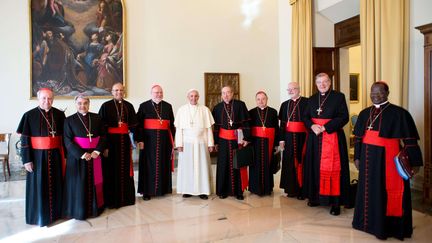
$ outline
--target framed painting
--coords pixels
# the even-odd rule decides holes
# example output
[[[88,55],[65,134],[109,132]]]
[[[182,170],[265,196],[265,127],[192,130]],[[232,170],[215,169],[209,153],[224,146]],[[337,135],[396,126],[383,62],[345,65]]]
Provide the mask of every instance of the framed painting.
[[[224,86],[228,85],[233,88],[234,96],[235,100],[240,98],[240,78],[239,73],[205,73],[205,104],[211,111],[215,105],[222,101],[221,94],[221,90]]]
[[[349,85],[350,91],[350,102],[354,103],[359,102],[359,73],[350,73],[349,77],[350,79]]]
[[[67,98],[82,94],[94,97],[104,97],[111,96],[111,88],[113,84],[119,82],[125,84],[125,72],[124,57],[125,51],[124,28],[125,24],[123,0],[29,0],[30,8],[31,48],[30,93],[32,98],[36,97],[37,91],[41,88],[51,88],[57,97],[63,97]]]

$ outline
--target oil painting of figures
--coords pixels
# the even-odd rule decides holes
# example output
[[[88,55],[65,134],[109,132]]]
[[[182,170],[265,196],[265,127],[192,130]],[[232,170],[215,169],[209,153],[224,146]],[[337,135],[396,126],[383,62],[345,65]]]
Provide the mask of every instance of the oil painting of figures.
[[[119,82],[125,84],[123,60],[124,47],[123,42],[123,2],[119,0],[30,0],[31,18],[31,97],[36,97],[36,92],[41,88],[51,88],[58,97],[73,97],[80,93],[88,96],[109,96],[113,84]]]

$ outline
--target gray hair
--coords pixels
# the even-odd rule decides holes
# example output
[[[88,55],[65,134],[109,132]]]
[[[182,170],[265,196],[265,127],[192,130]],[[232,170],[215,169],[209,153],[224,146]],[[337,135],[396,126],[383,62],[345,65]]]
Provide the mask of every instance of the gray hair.
[[[75,96],[74,100],[75,102],[79,99],[83,99],[88,101],[90,104],[90,98],[89,100],[88,96],[86,96],[83,94],[77,94],[79,95]]]

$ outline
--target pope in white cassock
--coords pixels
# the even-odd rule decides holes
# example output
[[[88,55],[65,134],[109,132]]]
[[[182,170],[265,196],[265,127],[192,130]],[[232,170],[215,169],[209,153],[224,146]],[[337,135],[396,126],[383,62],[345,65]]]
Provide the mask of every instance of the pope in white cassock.
[[[210,154],[214,149],[214,142],[212,130],[211,126],[215,123],[210,111],[206,106],[198,104],[199,94],[197,90],[193,89],[188,92],[187,97],[190,103],[180,107],[176,115],[174,124],[176,128],[175,144],[179,152],[178,162],[177,183],[177,193],[183,194],[184,199],[193,195],[199,195],[200,198],[206,200],[211,192],[211,179]]]

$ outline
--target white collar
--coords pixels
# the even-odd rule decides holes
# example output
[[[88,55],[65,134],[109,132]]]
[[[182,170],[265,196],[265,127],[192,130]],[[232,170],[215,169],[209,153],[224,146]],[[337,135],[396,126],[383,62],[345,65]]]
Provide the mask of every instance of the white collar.
[[[374,104],[375,108],[381,108],[379,107],[389,102],[388,100],[384,102],[379,104]]]

